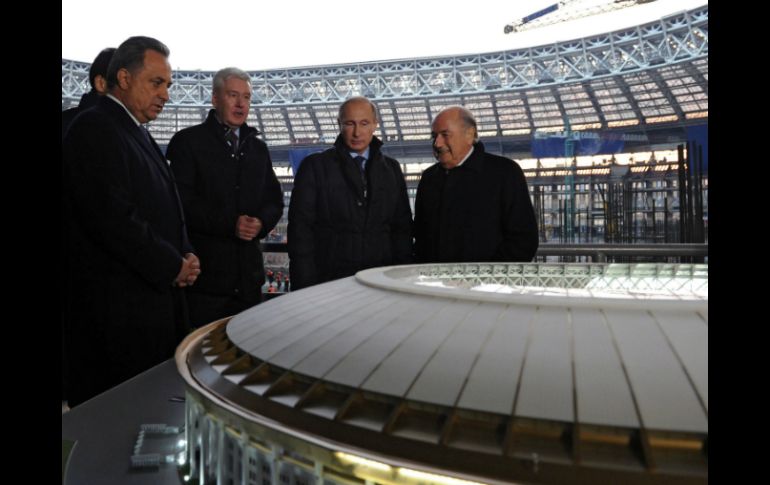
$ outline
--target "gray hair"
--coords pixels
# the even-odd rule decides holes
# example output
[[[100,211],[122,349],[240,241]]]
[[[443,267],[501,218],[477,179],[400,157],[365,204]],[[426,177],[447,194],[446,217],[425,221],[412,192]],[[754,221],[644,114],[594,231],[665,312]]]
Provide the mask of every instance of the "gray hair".
[[[375,122],[379,121],[378,120],[378,114],[376,105],[369,99],[363,96],[356,96],[348,99],[343,102],[339,109],[337,118],[338,124],[341,123],[342,117],[345,109],[348,104],[355,102],[364,102],[368,103],[372,110],[374,117]]]
[[[133,75],[144,66],[144,59],[146,50],[153,50],[159,53],[165,57],[169,56],[170,52],[169,48],[164,44],[158,40],[150,37],[136,36],[123,41],[114,53],[108,65],[106,78],[109,90],[118,85],[117,74],[120,69],[126,69]]]
[[[458,110],[460,119],[462,121],[466,128],[472,129],[474,134],[474,142],[478,141],[478,134],[477,123],[471,111],[463,106],[458,105],[454,105],[446,108],[439,113],[440,114],[446,111],[451,110]]]
[[[220,70],[216,73],[213,79],[213,92],[217,92],[223,88],[225,83],[231,76],[245,81],[251,85],[251,79],[248,73],[236,67],[228,67]]]

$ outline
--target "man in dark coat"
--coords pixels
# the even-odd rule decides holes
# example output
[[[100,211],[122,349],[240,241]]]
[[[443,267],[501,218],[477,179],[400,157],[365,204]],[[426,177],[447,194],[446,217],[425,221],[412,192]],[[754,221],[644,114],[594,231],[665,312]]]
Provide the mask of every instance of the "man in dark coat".
[[[375,105],[363,97],[354,97],[344,102],[340,108],[338,122],[341,132],[332,148],[320,153],[310,155],[303,160],[295,176],[289,211],[288,237],[292,291],[334,279],[350,276],[363,269],[380,266],[410,263],[412,250],[411,215],[404,177],[397,161],[382,154],[381,150],[382,142],[373,136],[377,126],[377,117]]]
[[[141,124],[156,119],[167,100],[171,77],[167,47],[156,39],[133,36],[120,45],[113,57],[107,74],[109,94],[99,99],[97,105],[79,115],[72,124],[63,144],[64,166],[64,186],[70,223],[71,281],[69,299],[71,316],[65,336],[69,353],[69,381],[68,398],[71,405],[80,403],[173,356],[175,348],[187,331],[189,325],[182,287],[193,284],[200,272],[200,264],[188,240],[182,211],[172,174],[159,147]]]
[[[94,106],[100,97],[107,93],[107,87],[106,74],[109,63],[116,49],[114,48],[104,48],[97,56],[94,60],[89,70],[89,82],[91,86],[91,90],[87,93],[83,94],[77,107],[70,108],[62,112],[62,141],[66,133],[75,116],[84,110]]]
[[[538,246],[537,224],[524,175],[518,164],[511,160],[485,152],[484,146],[478,139],[475,119],[467,109],[455,105],[440,112],[432,124],[433,151],[438,163],[425,170],[419,183],[415,203],[415,254],[418,262],[487,262],[492,261],[521,262],[532,261]]]
[[[112,48],[105,48],[95,58],[89,70],[89,82],[92,90],[82,95],[78,106],[61,112],[62,141],[76,115],[84,110],[94,106],[100,97],[107,93],[107,85],[106,76],[108,65],[116,49]],[[67,311],[67,296],[68,292],[67,285],[69,270],[69,250],[67,246],[68,232],[67,214],[65,212],[66,201],[62,200],[61,251],[61,262],[62,266],[61,277],[62,334],[65,330],[65,322],[68,318]],[[62,400],[66,400],[66,387],[67,351],[62,338]]]
[[[261,287],[265,282],[263,260],[259,240],[265,237],[276,225],[283,213],[283,193],[274,171],[266,144],[258,138],[259,132],[246,124],[250,105],[251,87],[249,74],[237,68],[225,68],[216,73],[213,80],[212,109],[204,123],[180,131],[170,140],[167,155],[175,174],[187,221],[190,237],[206,270],[187,295],[192,326],[197,327],[240,312],[261,302]]]

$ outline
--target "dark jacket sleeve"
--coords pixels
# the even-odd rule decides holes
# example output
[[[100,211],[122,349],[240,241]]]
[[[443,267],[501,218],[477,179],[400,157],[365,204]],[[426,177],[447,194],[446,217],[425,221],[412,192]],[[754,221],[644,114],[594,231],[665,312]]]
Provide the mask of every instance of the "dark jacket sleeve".
[[[497,261],[529,262],[533,259],[538,247],[538,233],[536,219],[524,174],[519,165],[513,162],[506,171],[506,178],[511,181],[504,185],[507,189],[503,191],[503,240],[495,255]]]
[[[260,147],[264,152],[263,156],[266,161],[265,167],[263,192],[259,211],[256,215],[262,222],[262,228],[257,239],[263,239],[276,226],[283,214],[284,203],[283,200],[283,191],[273,169],[269,152],[265,146]]]
[[[141,216],[131,194],[142,188],[132,187],[131,158],[135,153],[126,147],[125,135],[121,135],[111,122],[103,117],[90,116],[87,120],[72,125],[63,146],[65,169],[65,181],[69,188],[68,195],[79,224],[91,239],[158,289],[165,290],[172,284],[182,265],[182,256],[174,246],[154,231],[150,223]]]
[[[218,236],[231,237],[236,238],[236,226],[238,215],[230,214],[211,204],[198,194],[196,190],[197,179],[201,176],[194,152],[196,144],[194,140],[190,139],[190,132],[180,132],[173,136],[167,148],[166,157],[170,162],[184,210],[187,227],[196,232]]]
[[[291,283],[294,290],[313,285],[318,281],[318,277],[315,259],[315,247],[314,232],[317,214],[316,198],[318,193],[313,154],[303,160],[295,177],[289,208],[287,234],[289,250]]]
[[[431,173],[427,170],[422,174],[418,183],[415,200],[414,223],[414,262],[421,263],[429,262],[429,257],[427,245],[428,233],[428,221],[423,199],[425,187],[428,185],[428,181]]]
[[[391,224],[391,243],[393,250],[393,264],[407,264],[413,262],[413,254],[412,213],[410,207],[405,180],[399,163],[394,160],[392,162],[396,174],[397,192],[396,206]]]

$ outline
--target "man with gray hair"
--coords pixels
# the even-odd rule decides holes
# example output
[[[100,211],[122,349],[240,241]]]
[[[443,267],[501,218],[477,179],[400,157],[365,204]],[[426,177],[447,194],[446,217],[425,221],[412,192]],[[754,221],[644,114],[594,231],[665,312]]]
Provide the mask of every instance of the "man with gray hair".
[[[378,124],[376,106],[365,97],[354,97],[345,101],[339,109],[338,124],[340,132],[332,148],[320,153],[311,154],[303,160],[295,176],[289,211],[288,237],[291,281],[294,290],[352,275],[362,269],[410,262],[412,258],[411,214],[404,177],[398,162],[382,153],[382,142],[374,136]]]
[[[521,262],[531,261],[539,247],[536,220],[523,171],[515,161],[486,152],[483,144],[479,141],[476,122],[469,110],[459,106],[452,106],[441,111],[434,120],[432,126],[433,152],[438,162],[424,171],[418,186],[415,204],[415,254],[418,262],[486,262],[490,261]]]
[[[203,123],[182,130],[173,136],[166,152],[175,176],[187,219],[190,238],[206,268],[194,287],[187,292],[192,326],[197,327],[240,312],[259,303],[265,278],[260,242],[276,225],[283,213],[283,193],[274,171],[266,144],[258,138],[260,132],[246,123],[252,92],[249,74],[231,66],[217,72],[213,78],[212,109]]]

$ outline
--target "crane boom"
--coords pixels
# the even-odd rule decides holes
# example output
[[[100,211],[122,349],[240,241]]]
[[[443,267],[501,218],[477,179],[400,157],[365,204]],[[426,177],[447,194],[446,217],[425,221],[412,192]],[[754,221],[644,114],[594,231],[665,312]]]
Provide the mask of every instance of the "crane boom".
[[[589,16],[604,13],[629,7],[640,4],[648,3],[657,0],[608,0],[604,2],[587,6],[582,6],[587,2],[584,0],[563,0],[524,17],[504,26],[504,33],[508,34],[514,32],[519,32],[545,26]]]

